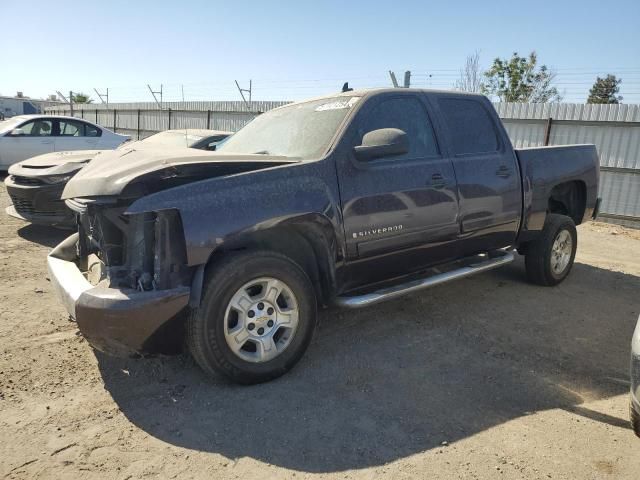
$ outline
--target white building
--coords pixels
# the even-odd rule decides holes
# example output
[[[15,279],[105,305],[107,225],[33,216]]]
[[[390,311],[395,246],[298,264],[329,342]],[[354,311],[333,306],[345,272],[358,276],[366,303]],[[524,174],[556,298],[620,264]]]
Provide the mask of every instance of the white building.
[[[17,92],[17,95],[13,97],[5,96],[0,96],[0,119],[7,118],[17,115],[28,114],[34,114],[43,113],[46,107],[57,106],[66,103],[52,98],[45,100],[26,97],[21,92]]]

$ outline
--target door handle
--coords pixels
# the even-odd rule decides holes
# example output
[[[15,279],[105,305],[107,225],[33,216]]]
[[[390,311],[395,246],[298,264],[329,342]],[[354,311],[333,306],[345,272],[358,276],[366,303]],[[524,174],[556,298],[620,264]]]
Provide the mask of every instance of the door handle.
[[[41,144],[52,144],[53,142],[53,140],[41,140]]]
[[[431,176],[431,180],[430,185],[435,188],[440,189],[438,188],[443,188],[446,184],[446,180],[441,173],[435,173]]]
[[[511,170],[505,165],[501,165],[496,172],[496,175],[503,178],[507,178],[511,176]]]

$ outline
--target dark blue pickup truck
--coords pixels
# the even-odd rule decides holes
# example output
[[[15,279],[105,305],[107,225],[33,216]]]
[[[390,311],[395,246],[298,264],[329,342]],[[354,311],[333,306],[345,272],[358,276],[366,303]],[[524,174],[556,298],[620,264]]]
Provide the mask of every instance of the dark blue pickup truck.
[[[534,283],[549,286],[558,284],[570,273],[577,247],[576,225],[597,216],[599,165],[594,145],[578,145],[514,150],[502,124],[488,99],[479,95],[412,89],[380,89],[348,92],[291,104],[260,115],[214,152],[126,147],[99,156],[70,180],[62,196],[77,216],[78,232],[57,246],[48,257],[51,279],[83,334],[96,349],[118,355],[166,352],[185,344],[206,373],[219,372],[240,383],[263,382],[285,373],[301,358],[315,331],[318,306],[362,307],[510,263],[516,252],[525,256],[527,277]]]

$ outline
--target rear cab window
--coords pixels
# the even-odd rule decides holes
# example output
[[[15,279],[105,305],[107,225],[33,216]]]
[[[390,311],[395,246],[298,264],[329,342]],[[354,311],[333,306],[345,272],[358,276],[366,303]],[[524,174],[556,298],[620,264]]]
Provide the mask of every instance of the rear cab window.
[[[440,98],[438,103],[448,131],[451,144],[451,149],[454,155],[493,153],[500,149],[499,136],[494,122],[489,112],[481,102],[473,99],[459,98]]]

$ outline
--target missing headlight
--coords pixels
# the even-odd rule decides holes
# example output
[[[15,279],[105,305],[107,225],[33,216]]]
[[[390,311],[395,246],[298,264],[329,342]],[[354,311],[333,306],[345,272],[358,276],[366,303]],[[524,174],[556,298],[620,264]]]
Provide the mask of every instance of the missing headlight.
[[[171,288],[184,283],[187,270],[186,250],[183,229],[181,219],[177,210],[164,210],[156,213],[155,231],[154,232],[155,246],[153,278],[155,288],[160,289]]]

